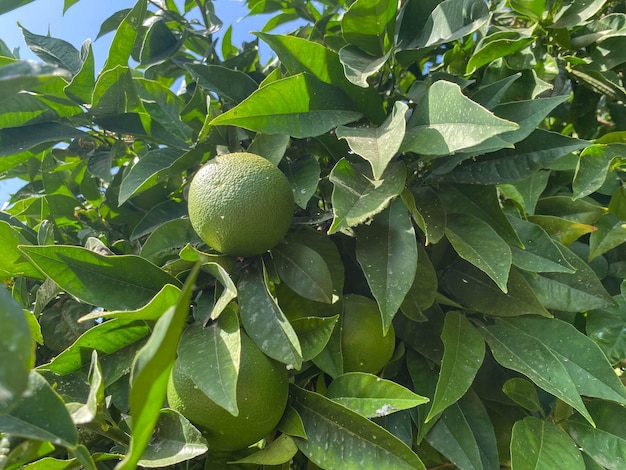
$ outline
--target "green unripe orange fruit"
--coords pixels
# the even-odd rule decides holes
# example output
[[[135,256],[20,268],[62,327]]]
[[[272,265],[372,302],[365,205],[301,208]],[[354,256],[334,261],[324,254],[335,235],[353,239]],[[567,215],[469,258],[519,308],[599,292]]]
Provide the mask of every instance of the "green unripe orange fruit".
[[[244,448],[259,441],[275,428],[284,413],[288,395],[288,380],[286,368],[281,364],[266,356],[244,332],[241,336],[241,361],[236,393],[239,412],[238,416],[234,416],[213,401],[198,388],[189,376],[184,373],[179,362],[175,362],[167,387],[167,398],[170,407],[179,412],[200,429],[207,440],[210,448],[229,451]]]
[[[241,152],[217,156],[210,160],[196,173],[189,187],[188,202],[189,219],[194,229],[204,242],[219,252],[236,256],[254,256],[265,252],[277,244],[287,232],[292,220],[294,203],[293,191],[287,179],[279,169],[263,157],[249,153]]]
[[[395,332],[392,324],[386,335],[383,335],[383,328],[381,315],[377,303],[369,298],[357,295],[347,295],[344,299],[344,305],[341,340],[344,372],[363,372],[376,374],[388,363],[392,356],[395,348]]]

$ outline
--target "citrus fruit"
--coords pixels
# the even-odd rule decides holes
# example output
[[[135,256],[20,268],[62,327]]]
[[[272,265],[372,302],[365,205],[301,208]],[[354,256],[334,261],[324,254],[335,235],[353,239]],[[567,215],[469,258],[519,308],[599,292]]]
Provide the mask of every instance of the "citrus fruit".
[[[286,368],[261,352],[250,338],[242,332],[241,337],[241,360],[236,395],[239,412],[238,416],[234,416],[213,401],[198,388],[189,376],[185,374],[179,361],[176,361],[168,382],[167,395],[169,406],[179,412],[202,431],[210,447],[219,450],[234,450],[244,448],[260,440],[275,428],[282,416],[286,406],[288,391],[288,382]]]
[[[263,157],[249,153],[241,152],[217,156],[209,161],[195,174],[189,187],[188,202],[189,218],[194,229],[204,242],[219,252],[236,256],[251,256],[261,254],[276,245],[286,233],[292,221],[294,201],[292,189],[287,179],[279,169]]]
[[[377,303],[369,298],[358,295],[347,295],[344,299],[344,306],[341,342],[344,372],[364,372],[376,374],[390,361],[395,348],[395,332],[392,324],[387,334],[383,336],[383,328],[381,315]]]

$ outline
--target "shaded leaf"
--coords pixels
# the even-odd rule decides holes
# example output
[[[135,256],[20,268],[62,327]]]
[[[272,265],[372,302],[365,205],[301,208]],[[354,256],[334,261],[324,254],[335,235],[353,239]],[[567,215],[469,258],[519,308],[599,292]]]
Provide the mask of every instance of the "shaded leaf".
[[[595,223],[596,231],[592,232],[589,238],[589,246],[590,250],[589,257],[589,261],[626,242],[626,222],[610,213],[599,216]]]
[[[441,338],[444,345],[444,352],[441,364],[441,368],[431,408],[425,421],[428,421],[456,402],[465,395],[474,380],[477,372],[483,361],[485,352],[485,345],[484,340],[480,334],[467,318],[457,312],[451,311],[446,314]]]
[[[441,200],[435,190],[428,185],[408,190],[404,190],[401,195],[411,214],[414,221],[426,236],[426,245],[440,241],[445,234],[446,218],[446,213]]]
[[[623,158],[626,153],[626,144],[620,143],[613,143],[609,144],[598,144],[587,147],[581,154],[576,170],[572,186],[573,194],[574,198],[581,198],[590,194],[600,188],[605,181],[610,167],[615,160]]]
[[[234,70],[219,65],[195,64],[186,64],[185,67],[200,86],[208,91],[217,93],[221,97],[225,98],[235,103],[240,103],[257,90],[258,84],[247,74],[242,71]]]
[[[266,465],[280,465],[291,461],[292,459],[298,451],[298,449],[292,437],[286,434],[282,434],[275,439],[263,448],[248,456],[232,462],[230,463]]]
[[[585,470],[585,465],[581,454],[573,440],[555,425],[549,422],[530,416],[514,424],[511,441],[511,468],[528,469],[543,469],[548,470],[556,468],[565,468],[575,470]]]
[[[344,72],[347,79],[352,83],[360,87],[365,88],[370,86],[367,79],[378,72],[387,63],[391,51],[381,57],[373,56],[352,45],[348,45],[340,49],[339,54],[339,58],[344,68]]]
[[[341,30],[344,40],[351,44],[356,46],[368,53],[375,56],[379,56],[385,54],[389,46],[389,38],[386,36],[393,34],[393,26],[391,23],[395,18],[398,4],[392,0],[376,1],[378,0],[358,0],[352,3],[341,19]],[[391,31],[386,30],[391,26]]]
[[[506,381],[501,390],[512,400],[524,408],[532,412],[537,412],[543,409],[542,408],[537,391],[533,383],[525,379],[519,377],[515,377]]]
[[[317,189],[321,171],[320,166],[315,157],[307,155],[287,164],[284,160],[280,163],[279,167],[287,177],[293,191],[295,203],[302,209],[306,209],[308,202],[314,195]]]
[[[340,316],[336,315],[331,317],[303,317],[291,321],[292,326],[298,337],[301,345],[303,361],[308,361],[317,357],[324,349],[328,343]]]
[[[588,336],[597,343],[604,352],[611,363],[615,364],[626,358],[626,298],[622,295],[618,295],[613,298],[615,302],[615,306],[591,311],[587,313],[586,326],[586,331]]]
[[[418,255],[415,234],[406,207],[400,198],[396,198],[391,203],[389,207],[375,217],[369,225],[362,225],[357,228],[357,239],[356,252],[357,260],[363,271],[373,295],[377,302],[382,316],[383,332],[387,333],[394,317],[401,305],[414,280],[417,267]]]
[[[27,243],[21,232],[7,222],[0,220],[0,243],[2,247],[2,256],[0,259],[0,275],[4,278],[24,276],[41,279],[43,276],[24,256],[17,247]]]

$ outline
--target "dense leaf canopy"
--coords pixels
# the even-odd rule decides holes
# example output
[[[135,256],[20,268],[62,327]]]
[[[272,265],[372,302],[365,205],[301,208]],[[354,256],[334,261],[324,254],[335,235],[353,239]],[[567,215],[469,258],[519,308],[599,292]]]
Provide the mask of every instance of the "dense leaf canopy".
[[[78,50],[66,41],[23,29],[25,43],[41,60],[23,61],[0,40],[0,179],[16,178],[23,183],[0,213],[0,343],[0,468],[221,468],[426,469],[626,469],[626,243],[626,87],[626,3],[622,0],[321,0],[247,0],[250,13],[269,20],[250,42],[233,45],[231,26],[224,31],[210,1],[140,0],[102,22],[100,34],[114,34],[103,68],[98,71],[90,39]],[[215,155],[245,151],[263,156],[285,174],[294,193],[293,222],[283,240],[263,255],[244,258],[224,255],[203,243],[189,223],[186,196],[193,174]],[[290,396],[280,424],[255,446],[225,454],[208,447],[202,432],[166,403],[166,385],[175,360],[213,401],[235,415],[242,330],[266,356],[289,370]],[[343,373],[341,340],[345,296],[358,294],[377,302],[383,333],[394,327],[395,353],[379,374]],[[0,15],[34,0],[0,1]],[[273,51],[269,60],[258,55],[261,41]],[[275,34],[276,27],[294,24],[291,34]],[[65,0],[66,10],[79,0]]]

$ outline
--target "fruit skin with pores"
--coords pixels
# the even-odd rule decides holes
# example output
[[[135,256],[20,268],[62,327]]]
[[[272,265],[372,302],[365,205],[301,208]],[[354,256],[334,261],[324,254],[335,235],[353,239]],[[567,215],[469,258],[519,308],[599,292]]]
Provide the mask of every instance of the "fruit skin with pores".
[[[213,401],[198,388],[190,377],[184,373],[179,360],[175,362],[167,387],[167,399],[170,407],[179,412],[200,429],[207,440],[210,448],[227,451],[241,449],[257,442],[273,430],[281,419],[286,406],[288,394],[288,377],[286,367],[265,355],[246,334],[241,332],[241,360],[236,395],[239,412],[238,416],[234,416]]]
[[[385,336],[383,333],[382,318],[377,303],[371,299],[360,295],[345,295],[344,300],[344,308],[342,316],[342,325],[341,342],[344,372],[363,372],[377,374],[388,363],[392,356],[395,348],[395,332],[392,324]]]
[[[262,254],[276,245],[287,232],[291,224],[294,206],[294,198],[292,189],[286,177],[279,169],[266,159],[260,156],[245,152],[236,152],[215,157],[200,168],[193,178],[189,188],[188,201],[189,218],[193,228],[205,243],[221,253],[244,257]]]

